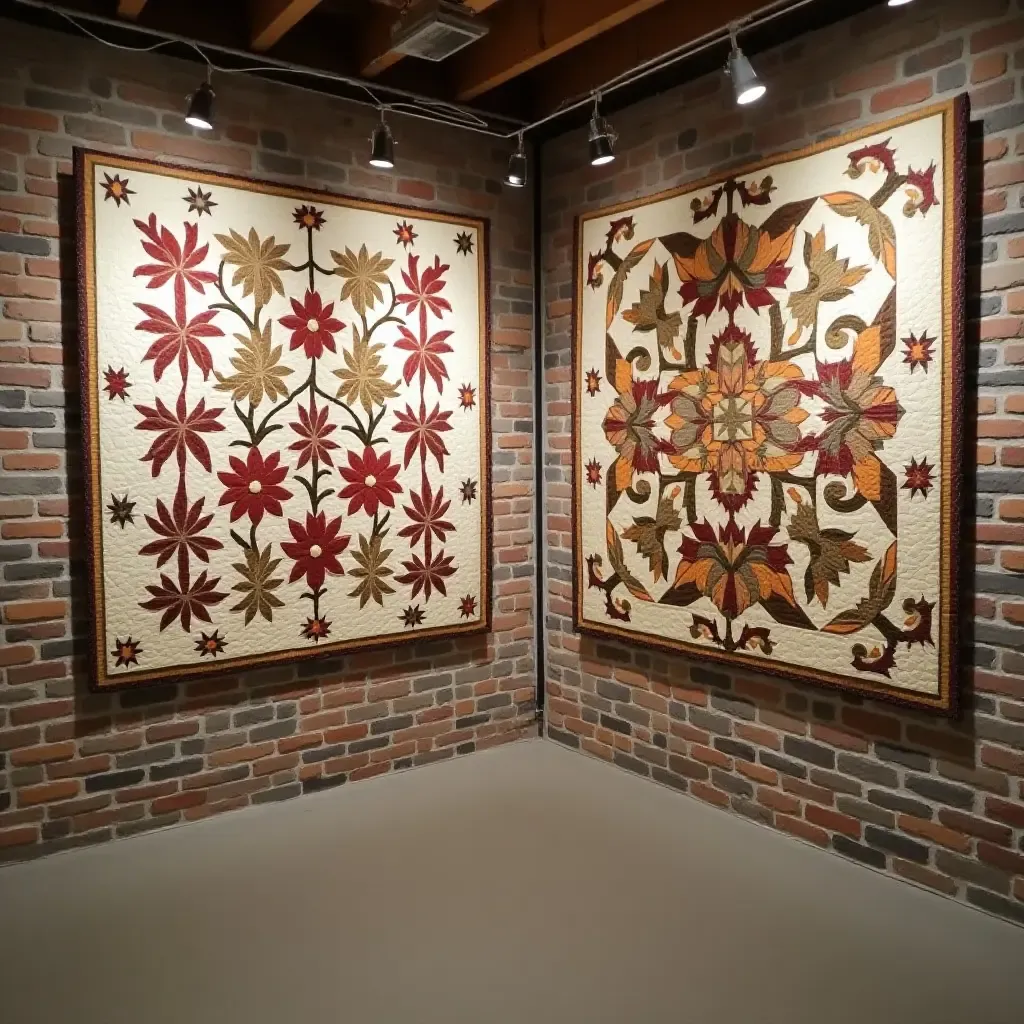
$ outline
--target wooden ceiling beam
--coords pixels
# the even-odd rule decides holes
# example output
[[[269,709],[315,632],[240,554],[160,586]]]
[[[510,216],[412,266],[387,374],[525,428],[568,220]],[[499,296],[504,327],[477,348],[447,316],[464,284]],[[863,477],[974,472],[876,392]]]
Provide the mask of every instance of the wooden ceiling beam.
[[[256,52],[266,51],[276,44],[286,33],[319,4],[320,0],[251,0],[250,10],[251,48]]]
[[[454,58],[452,74],[457,100],[468,101],[612,29],[661,4],[662,0],[519,0],[499,6],[491,20],[489,34]],[[692,13],[694,5],[677,3],[673,5]]]
[[[118,0],[117,11],[118,16],[132,20],[136,20],[140,15],[146,3],[146,0]]]
[[[603,83],[628,72],[643,63],[720,30],[762,8],[765,0],[717,0],[712,4],[692,4],[670,3],[642,14],[620,26],[616,32],[591,39],[539,71],[535,81],[535,94],[543,99],[543,108],[535,112],[540,116],[553,111],[566,101],[586,95]]]
[[[399,14],[398,10],[381,7],[376,7],[364,31],[360,46],[359,69],[363,77],[375,77],[402,60],[405,55],[391,49],[391,26],[398,20]],[[463,6],[473,12],[480,13],[493,5],[498,0],[464,0]],[[515,6],[518,0],[506,0]]]

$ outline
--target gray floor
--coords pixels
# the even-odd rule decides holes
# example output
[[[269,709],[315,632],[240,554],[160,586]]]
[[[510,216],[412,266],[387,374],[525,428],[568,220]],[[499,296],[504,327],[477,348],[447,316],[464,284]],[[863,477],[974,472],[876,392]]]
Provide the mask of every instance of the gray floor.
[[[295,1022],[600,1022],[714,1024],[909,1024],[1020,1024],[1024,1016],[1024,930],[888,879],[538,739],[310,797],[0,871],[0,1019],[6,1024],[291,1024]]]

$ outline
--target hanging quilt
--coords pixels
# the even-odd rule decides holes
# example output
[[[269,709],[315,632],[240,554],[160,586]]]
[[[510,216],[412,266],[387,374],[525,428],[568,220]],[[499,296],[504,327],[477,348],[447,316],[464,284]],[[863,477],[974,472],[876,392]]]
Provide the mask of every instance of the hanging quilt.
[[[94,682],[103,687],[179,678],[416,639],[487,631],[490,611],[489,436],[486,221],[386,205],[81,150],[75,156],[79,204],[80,341],[91,582]]]
[[[577,226],[574,385],[574,463],[575,621],[581,631],[654,645],[721,662],[872,694],[949,712],[954,709],[957,665],[956,564],[960,491],[965,100],[959,100],[726,175],[581,217]]]

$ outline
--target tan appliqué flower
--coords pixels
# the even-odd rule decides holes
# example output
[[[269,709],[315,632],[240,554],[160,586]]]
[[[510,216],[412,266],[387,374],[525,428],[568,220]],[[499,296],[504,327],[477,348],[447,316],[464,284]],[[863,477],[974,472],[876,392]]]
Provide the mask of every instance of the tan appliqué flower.
[[[237,333],[233,336],[242,344],[230,361],[236,372],[227,378],[215,370],[219,383],[215,386],[215,390],[230,392],[234,401],[239,402],[247,397],[253,407],[259,406],[265,394],[272,402],[287,395],[288,391],[282,379],[293,372],[291,368],[279,364],[283,346],[271,346],[271,324],[268,320],[261,332],[252,330],[249,337]]]
[[[283,258],[290,247],[287,243],[277,244],[274,235],[261,241],[254,228],[250,228],[247,239],[231,228],[229,235],[219,234],[214,236],[224,249],[224,262],[236,267],[231,284],[235,286],[242,284],[244,297],[253,295],[256,306],[261,308],[269,301],[274,291],[284,297],[283,285],[278,272],[289,268],[289,264]]]
[[[398,396],[397,387],[384,379],[385,367],[378,354],[385,346],[381,343],[370,345],[366,337],[360,338],[357,328],[353,327],[354,342],[351,349],[344,349],[342,353],[346,366],[332,371],[341,381],[337,394],[342,400],[352,403],[359,401],[368,413],[374,405],[381,405],[387,400]]]
[[[258,612],[266,621],[272,621],[273,609],[283,607],[285,603],[272,592],[283,584],[283,578],[272,578],[280,562],[281,558],[271,559],[272,544],[268,544],[261,553],[257,546],[247,548],[245,554],[245,563],[234,563],[233,568],[242,576],[242,580],[231,588],[243,594],[242,600],[231,608],[232,611],[245,611],[244,623],[248,625]]]
[[[374,306],[376,301],[383,301],[383,292],[381,287],[388,284],[387,270],[393,263],[392,259],[384,258],[380,252],[370,255],[364,242],[356,255],[347,246],[343,254],[331,249],[331,254],[337,266],[334,272],[345,279],[340,298],[344,301],[350,298],[357,314],[362,315]]]
[[[383,578],[393,574],[393,570],[385,564],[387,559],[392,553],[392,549],[381,550],[382,537],[378,535],[368,542],[365,537],[359,536],[359,551],[353,551],[352,556],[359,566],[350,570],[350,575],[358,579],[359,583],[349,596],[354,597],[359,596],[360,609],[371,599],[383,606],[383,596],[394,593],[394,589]]]

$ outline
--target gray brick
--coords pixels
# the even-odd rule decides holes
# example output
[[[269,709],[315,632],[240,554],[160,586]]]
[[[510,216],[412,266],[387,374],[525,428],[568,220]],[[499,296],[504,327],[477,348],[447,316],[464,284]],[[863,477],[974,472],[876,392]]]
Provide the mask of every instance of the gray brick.
[[[489,716],[485,714],[474,715],[457,718],[455,724],[457,729],[468,728],[474,728],[489,721]]]
[[[984,716],[976,713],[974,719],[974,734],[979,738],[991,740],[1017,748],[1024,749],[1024,724],[1014,723],[1004,719]]]
[[[761,763],[765,766],[776,770],[783,774],[802,779],[807,777],[807,767],[803,764],[785,758],[766,750],[759,750],[758,755]]]
[[[942,781],[933,777],[908,774],[906,780],[906,785],[908,789],[928,799],[962,809],[971,809],[974,805],[974,791],[969,788]]]
[[[279,739],[293,735],[297,730],[298,724],[295,719],[282,720],[251,728],[248,737],[253,743]]]
[[[25,235],[18,235],[6,233],[0,233],[0,251],[21,253],[29,255],[42,256],[50,256],[51,248],[50,241],[44,237]]]
[[[711,694],[710,701],[712,707],[735,717],[750,721],[754,720],[756,716],[756,708],[752,703],[736,698],[729,697],[718,694]]]
[[[868,799],[871,803],[895,812],[908,814],[926,819],[930,819],[932,815],[932,808],[928,805],[905,795],[889,792],[885,790],[869,790]]]
[[[791,756],[825,768],[835,768],[836,752],[830,748],[814,742],[790,735],[785,735],[783,743],[784,752]]]
[[[1014,104],[996,108],[982,118],[983,132],[986,135],[997,133],[1024,124],[1024,104]]]
[[[436,689],[452,685],[453,681],[451,673],[443,673],[435,675],[427,676],[415,680],[413,684],[414,691],[418,693],[429,690]]]
[[[356,723],[385,717],[389,713],[386,704],[382,703],[377,704],[359,705],[354,705],[349,708],[346,715],[348,723]]]
[[[305,750],[302,754],[302,762],[308,764],[313,763],[317,763],[342,756],[348,752],[347,744],[343,743],[336,744]]]
[[[937,869],[943,873],[1003,894],[1008,894],[1010,889],[1010,877],[1004,872],[969,858],[963,857],[939,848],[936,852],[935,861]]]
[[[681,755],[671,754],[669,758],[669,770],[690,779],[707,780],[710,774],[710,770],[705,764]]]
[[[580,745],[580,738],[575,734],[560,730],[548,724],[546,731],[546,735],[550,738],[563,745],[574,749],[578,749]]]
[[[177,753],[175,743],[164,743],[153,746],[149,746],[117,755],[115,762],[117,768],[132,768],[150,765],[159,762],[169,761],[175,757]]]
[[[643,776],[649,776],[649,768],[647,764],[636,758],[628,755],[620,751],[615,751],[613,759],[615,764],[624,769]]]
[[[496,693],[478,699],[477,704],[478,711],[489,711],[499,707],[509,706],[512,702],[512,693]]]
[[[0,562],[7,562],[24,559],[29,559],[32,555],[32,545],[27,543],[16,543],[6,544],[0,543]]]
[[[865,801],[842,795],[836,798],[836,807],[840,812],[881,827],[891,829],[895,828],[896,820],[895,814]]]
[[[4,389],[0,391],[0,408],[7,409],[19,409],[25,406],[26,402],[26,393],[24,390],[12,389]],[[3,425],[10,426],[20,425],[21,424],[4,423]]]
[[[875,753],[882,760],[895,763],[921,771],[928,771],[931,763],[930,758],[926,755],[900,747],[880,742],[875,742]]]
[[[305,174],[305,164],[303,160],[298,158],[265,151],[258,154],[258,166],[260,170],[276,174],[291,176],[297,176]]]
[[[11,564],[4,566],[4,578],[13,582],[31,580],[52,579],[63,575],[66,567],[64,562],[32,562]],[[0,555],[0,561],[4,560]]]
[[[85,113],[91,111],[94,103],[92,99],[76,94],[33,88],[28,88],[25,92],[25,104],[30,107],[54,111],[68,111],[78,113]]]
[[[0,477],[0,495],[55,495],[64,493],[64,479],[53,476],[38,476],[7,474]]]
[[[862,792],[862,785],[858,782],[854,781],[843,775],[813,767],[810,773],[810,781],[815,784],[832,790],[839,793],[843,793],[856,796],[860,796]]]
[[[667,763],[667,751],[636,741],[633,747],[634,754],[650,764],[665,767]]]
[[[130,786],[141,782],[145,776],[145,771],[140,768],[119,771],[89,776],[85,778],[85,790],[89,793],[98,792]]]
[[[1024,924],[1024,904],[1016,900],[1007,899],[983,889],[968,886],[966,894],[968,902],[989,912],[1014,921],[1020,924]]]
[[[904,836],[873,825],[866,825],[864,835],[865,839],[868,844],[914,862],[924,864],[929,861],[929,847]]]
[[[29,428],[53,426],[56,421],[55,415],[49,412],[23,411],[5,411],[0,413],[0,427],[19,428]],[[24,404],[23,397],[25,392],[2,392],[0,396],[23,396],[20,404]],[[5,404],[0,399],[0,405]]]
[[[378,736],[351,742],[348,748],[350,753],[358,753],[381,748],[388,746],[391,739],[387,736]]]
[[[371,733],[375,735],[394,732],[411,727],[413,724],[413,719],[411,715],[404,715],[402,716],[394,716],[374,721],[371,727]]]
[[[294,782],[286,785],[274,787],[260,792],[254,793],[251,798],[252,804],[260,804],[281,801],[300,795],[302,791],[302,785],[298,782]]]
[[[662,784],[683,792],[687,792],[689,788],[688,782],[679,778],[670,772],[656,766],[652,766],[651,771],[652,778],[656,781]]]
[[[120,837],[126,837],[166,827],[178,822],[181,817],[180,812],[172,813],[125,823],[116,826],[115,833]]]
[[[713,768],[711,772],[712,780],[715,786],[722,790],[737,796],[753,798],[753,785],[745,779],[718,768]]]
[[[938,71],[936,77],[936,92],[943,93],[961,89],[966,85],[967,71],[965,64],[961,63],[942,68]]]
[[[630,704],[616,704],[615,711],[620,718],[642,727],[649,727],[650,723],[650,712],[642,708],[637,707]]]
[[[232,724],[234,728],[243,728],[253,725],[261,724],[274,719],[274,705],[266,704],[235,711],[232,717]]]
[[[191,757],[164,764],[153,764],[149,770],[149,777],[151,781],[156,782],[174,778],[179,778],[200,772],[205,764],[202,757]]]
[[[879,869],[884,869],[886,865],[886,857],[884,853],[856,842],[841,834],[833,834],[831,841],[833,849],[837,852],[860,862]]]
[[[331,788],[335,788],[344,784],[349,780],[345,773],[339,773],[328,776],[320,776],[302,781],[302,794],[316,792]]]
[[[725,716],[711,712],[692,705],[689,710],[689,721],[699,728],[718,735],[727,736],[731,733],[731,721]]]
[[[721,752],[744,761],[751,762],[755,761],[756,757],[754,748],[748,744],[726,737],[714,737],[713,746]]]
[[[597,690],[598,694],[611,701],[630,702],[631,698],[631,692],[629,687],[614,682],[610,680],[597,679]]]
[[[974,639],[979,642],[1018,650],[1024,647],[1024,629],[1022,629],[975,620],[973,627]],[[2,493],[2,482],[0,482],[0,493]]]

